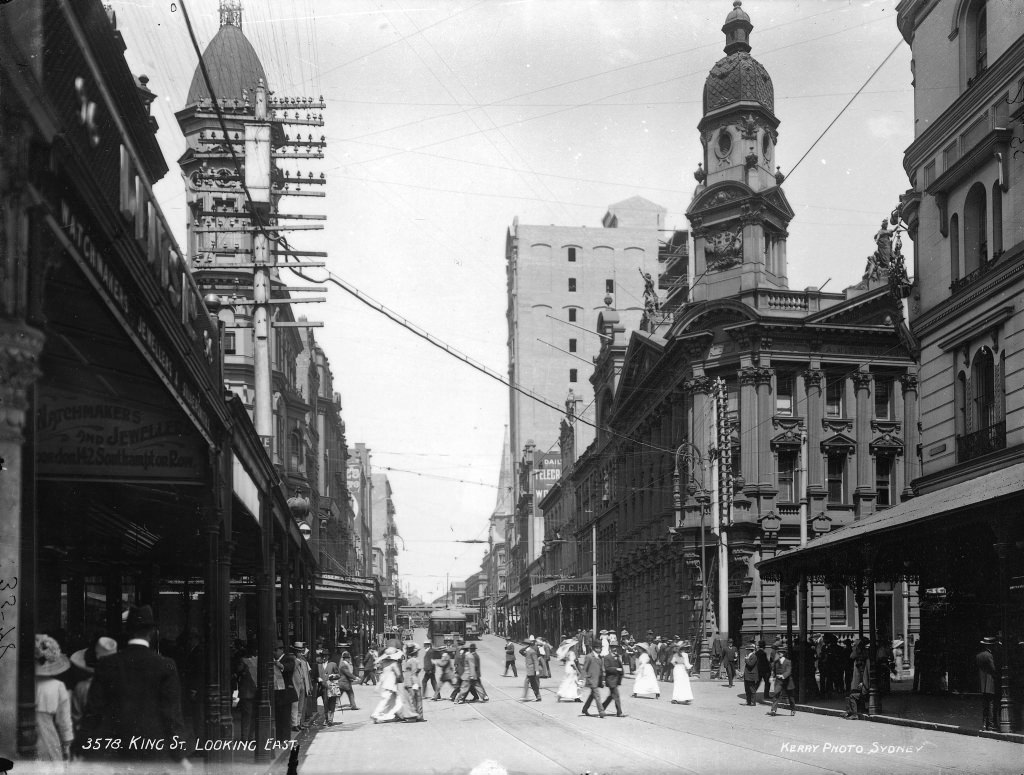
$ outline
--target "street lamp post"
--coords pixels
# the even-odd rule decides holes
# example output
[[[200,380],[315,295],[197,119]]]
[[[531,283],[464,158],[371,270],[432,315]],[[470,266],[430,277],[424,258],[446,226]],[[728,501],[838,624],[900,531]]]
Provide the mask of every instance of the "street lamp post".
[[[595,642],[598,634],[597,623],[598,614],[597,597],[597,540],[596,517],[592,523],[592,625]]]

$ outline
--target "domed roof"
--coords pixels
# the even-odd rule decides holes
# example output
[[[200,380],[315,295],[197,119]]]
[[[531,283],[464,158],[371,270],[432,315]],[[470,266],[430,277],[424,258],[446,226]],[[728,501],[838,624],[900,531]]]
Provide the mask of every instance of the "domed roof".
[[[770,76],[764,67],[746,51],[737,51],[718,61],[712,68],[706,80],[703,95],[704,114],[737,102],[756,102],[774,114],[774,89]]]
[[[267,83],[265,71],[253,47],[239,27],[232,24],[223,24],[206,49],[203,56],[215,94],[218,98],[241,99],[243,88],[252,94],[259,79]],[[191,105],[211,96],[200,69],[197,65],[185,104]]]

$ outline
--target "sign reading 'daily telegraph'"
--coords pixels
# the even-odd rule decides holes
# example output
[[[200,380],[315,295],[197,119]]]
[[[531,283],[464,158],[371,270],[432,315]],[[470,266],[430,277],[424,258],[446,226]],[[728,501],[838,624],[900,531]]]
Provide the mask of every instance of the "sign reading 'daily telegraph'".
[[[206,469],[205,447],[193,426],[183,417],[120,400],[66,392],[50,387],[41,387],[37,404],[37,475],[49,478],[122,480],[202,480]]]

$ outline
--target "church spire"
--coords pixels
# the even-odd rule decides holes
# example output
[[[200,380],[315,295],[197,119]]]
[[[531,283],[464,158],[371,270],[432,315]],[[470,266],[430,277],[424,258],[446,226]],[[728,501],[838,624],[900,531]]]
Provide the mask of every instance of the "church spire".
[[[505,426],[502,454],[502,460],[500,470],[496,502],[492,517],[507,516],[513,514],[512,502],[513,494],[513,472],[508,425]]]

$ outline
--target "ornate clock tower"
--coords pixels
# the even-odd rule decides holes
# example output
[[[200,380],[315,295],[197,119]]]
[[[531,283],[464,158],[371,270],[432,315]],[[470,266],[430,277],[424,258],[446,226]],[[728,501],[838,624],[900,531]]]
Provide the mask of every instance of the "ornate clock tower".
[[[750,55],[749,35],[753,27],[739,0],[735,0],[722,29],[726,36],[725,57],[714,65],[706,80],[703,95],[703,116],[699,124],[704,160],[695,173],[698,185],[687,212],[695,242],[695,278],[691,301],[700,301],[731,296],[760,287],[788,288],[786,253],[787,226],[794,214],[781,188],[782,176],[775,159],[779,120],[774,113],[774,89],[766,69]]]

